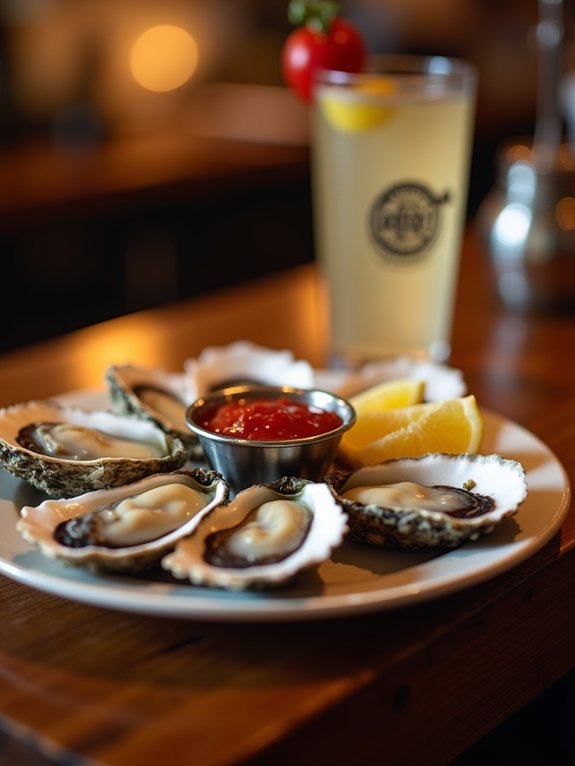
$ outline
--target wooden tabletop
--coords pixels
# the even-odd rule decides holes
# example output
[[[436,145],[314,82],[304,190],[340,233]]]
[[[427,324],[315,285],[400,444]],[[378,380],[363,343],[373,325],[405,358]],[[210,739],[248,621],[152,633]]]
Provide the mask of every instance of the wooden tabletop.
[[[571,669],[575,663],[575,516],[571,511],[560,532],[542,549],[517,567],[462,592],[399,610],[336,619],[264,624],[222,623],[143,616],[70,602],[0,577],[0,763],[36,763],[47,757],[63,763],[120,765],[168,763],[227,764],[342,763],[445,764]],[[243,337],[274,348],[288,347],[317,366],[325,363],[326,329],[321,288],[311,265],[278,276],[185,303],[121,318],[0,357],[0,405],[101,385],[105,368],[112,362],[126,361],[176,370],[206,345],[221,345]],[[519,317],[503,313],[494,292],[486,256],[471,231],[465,240],[451,364],[463,370],[469,388],[482,404],[531,430],[552,448],[571,476],[575,471],[575,319],[566,317]]]

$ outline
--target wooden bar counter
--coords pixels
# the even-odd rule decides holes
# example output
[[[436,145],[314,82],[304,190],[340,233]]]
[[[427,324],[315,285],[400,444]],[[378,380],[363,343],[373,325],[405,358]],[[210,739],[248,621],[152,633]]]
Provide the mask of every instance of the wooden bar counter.
[[[404,608],[338,618],[254,623],[184,620],[134,614],[68,601],[0,576],[0,764],[52,763],[121,766],[156,764],[387,764],[446,764],[575,667],[575,517],[571,510],[560,531],[544,547],[515,567],[460,592]],[[130,362],[175,370],[207,345],[221,345],[243,338],[275,348],[288,347],[317,366],[325,363],[326,327],[322,295],[314,266],[304,266],[273,277],[182,303],[121,318],[0,356],[0,405],[86,388],[103,388],[103,372],[110,363]],[[463,371],[468,387],[482,405],[524,426],[545,441],[571,475],[575,472],[575,319],[566,317],[519,317],[503,312],[495,295],[486,258],[472,231],[465,240],[451,364]]]

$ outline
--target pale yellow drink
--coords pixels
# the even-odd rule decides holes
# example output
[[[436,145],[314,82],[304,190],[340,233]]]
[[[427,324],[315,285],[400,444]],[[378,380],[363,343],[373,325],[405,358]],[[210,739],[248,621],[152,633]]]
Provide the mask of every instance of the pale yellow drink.
[[[338,84],[343,75],[332,76],[333,82],[318,85],[316,96],[313,172],[316,238],[320,264],[328,282],[332,313],[331,339],[333,352],[353,361],[409,353],[443,362],[449,355],[453,305],[466,203],[474,106],[474,85],[472,72],[467,72],[470,81],[441,76],[412,75],[404,81],[390,74],[358,78],[350,84]]]

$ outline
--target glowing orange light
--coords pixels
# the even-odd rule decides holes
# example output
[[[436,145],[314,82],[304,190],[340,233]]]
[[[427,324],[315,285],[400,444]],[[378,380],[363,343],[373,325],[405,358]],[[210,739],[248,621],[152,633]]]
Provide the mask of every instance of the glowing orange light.
[[[561,199],[557,204],[555,214],[556,220],[560,228],[565,231],[571,231],[575,229],[575,198],[568,196]]]
[[[130,55],[130,71],[137,82],[143,87],[151,91],[162,92],[174,90],[186,83],[192,76],[197,67],[199,58],[198,47],[192,35],[183,28],[172,25],[160,25],[149,28],[139,36],[132,47]]]

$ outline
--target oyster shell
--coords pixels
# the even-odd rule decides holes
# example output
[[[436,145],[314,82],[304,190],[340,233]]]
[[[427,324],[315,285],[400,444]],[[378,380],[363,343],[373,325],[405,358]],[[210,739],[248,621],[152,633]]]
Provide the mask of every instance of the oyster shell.
[[[190,390],[183,373],[170,373],[163,371],[126,364],[110,366],[106,371],[105,377],[112,409],[118,414],[150,422],[171,436],[180,439],[191,452],[198,449],[196,437],[189,430],[185,421],[185,413],[187,406],[193,402],[196,397]]]
[[[69,496],[83,492],[124,484],[154,473],[172,471],[182,466],[188,457],[182,441],[166,435],[162,430],[149,423],[139,422],[104,411],[88,411],[48,401],[33,401],[0,409],[0,466],[50,495]]]
[[[347,531],[346,518],[325,484],[309,482],[291,477],[286,477],[268,485],[255,485],[240,492],[229,505],[215,507],[202,519],[191,536],[179,542],[175,550],[162,559],[162,566],[178,578],[188,578],[193,583],[235,590],[275,587],[289,582],[303,569],[323,562],[340,543]]]
[[[373,466],[366,466],[350,472],[334,472],[326,477],[326,481],[349,517],[350,536],[356,540],[374,545],[392,545],[409,548],[434,547],[454,547],[490,532],[506,518],[515,514],[528,493],[525,472],[520,463],[495,455],[465,455],[431,454],[422,457],[390,460]]]
[[[195,400],[213,390],[240,383],[282,384],[310,388],[313,384],[313,370],[307,361],[295,360],[291,352],[270,350],[247,341],[239,341],[223,347],[208,347],[195,359],[187,359],[184,363],[184,372],[173,373],[126,364],[110,366],[106,372],[106,382],[113,409],[117,413],[150,421],[170,434],[178,437],[184,442],[194,457],[202,455],[197,440],[186,425],[184,412]]]
[[[38,546],[44,555],[71,564],[106,571],[140,571],[160,559],[182,537],[191,533],[202,517],[215,506],[226,501],[229,487],[218,473],[201,469],[183,469],[170,473],[153,475],[123,486],[86,493],[74,498],[45,500],[39,506],[23,506],[17,526],[19,533],[29,542]]]
[[[372,361],[357,369],[343,369],[315,370],[315,386],[333,391],[342,397],[350,397],[382,382],[406,378],[425,381],[425,401],[437,401],[464,396],[468,390],[462,371],[436,363],[414,360],[407,357],[399,357],[392,360]]]
[[[220,388],[247,384],[284,385],[300,388],[314,388],[314,370],[306,360],[296,360],[290,350],[272,350],[247,341],[238,341],[227,346],[205,348],[196,359],[187,359],[184,364],[187,382],[194,400]]]

